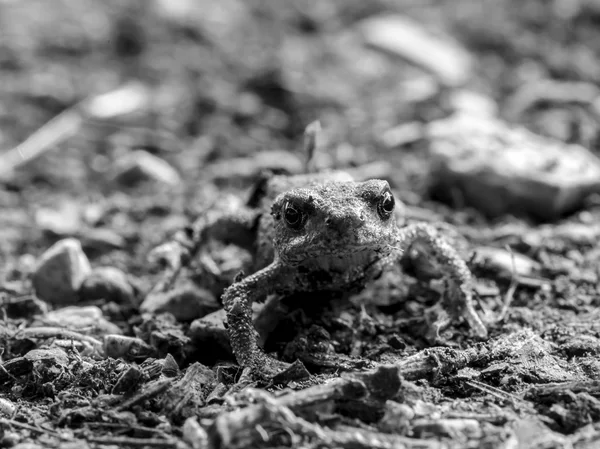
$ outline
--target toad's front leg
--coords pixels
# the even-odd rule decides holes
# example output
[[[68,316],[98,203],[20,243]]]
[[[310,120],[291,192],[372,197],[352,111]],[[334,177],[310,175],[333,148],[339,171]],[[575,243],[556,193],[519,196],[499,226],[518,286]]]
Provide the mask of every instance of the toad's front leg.
[[[233,284],[223,293],[223,302],[227,315],[228,332],[230,337],[230,341],[235,357],[241,366],[253,368],[259,373],[269,376],[275,375],[289,367],[286,363],[268,357],[258,345],[258,335],[254,327],[252,319],[252,303],[256,300],[276,291],[285,281],[291,279],[289,269],[276,260],[265,268]]]
[[[445,273],[446,288],[444,302],[444,309],[455,317],[463,317],[478,336],[482,338],[487,337],[487,329],[473,308],[472,293],[472,275],[465,262],[451,246],[442,238],[434,227],[423,223],[417,223],[399,229],[397,239],[397,248],[403,256],[410,246],[416,242],[424,244],[432,257],[442,266]]]

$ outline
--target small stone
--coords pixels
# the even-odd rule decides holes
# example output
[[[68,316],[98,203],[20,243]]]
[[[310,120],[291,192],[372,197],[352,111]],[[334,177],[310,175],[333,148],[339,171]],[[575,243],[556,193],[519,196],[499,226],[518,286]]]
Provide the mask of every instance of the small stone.
[[[75,306],[71,306],[52,311],[36,319],[33,326],[53,326],[66,328],[72,330],[79,331],[86,334],[100,335],[115,334],[121,334],[122,332],[118,326],[110,322],[104,318],[101,309],[95,306],[87,306],[81,307]]]
[[[125,273],[118,269],[113,267],[97,267],[90,272],[83,281],[79,290],[79,293],[82,301],[92,301],[102,299],[108,302],[112,302],[126,304],[132,303],[135,295],[134,289]]]
[[[410,122],[399,125],[384,132],[381,138],[382,142],[387,148],[394,149],[413,144],[421,140],[424,135],[424,126],[419,122]]]
[[[103,253],[117,249],[121,249],[124,248],[126,243],[124,238],[116,232],[110,229],[104,228],[91,228],[82,232],[80,236],[82,245],[84,248]]]
[[[58,447],[58,449],[90,449],[90,448],[89,444],[85,441],[80,439],[76,440],[70,441],[65,441],[61,443]],[[113,446],[113,449],[115,447],[117,446]]]
[[[7,448],[11,448],[16,447],[16,446],[21,439],[22,438],[17,432],[5,431],[2,438],[0,440],[0,447]]]
[[[220,309],[203,317],[195,320],[191,324],[187,336],[191,338],[193,343],[200,348],[211,348],[216,351],[218,347],[223,352],[230,354],[232,353],[229,341],[229,336],[224,324],[226,320],[226,313],[224,309]],[[256,321],[264,305],[257,303],[252,303],[253,317],[253,321]]]
[[[147,359],[147,358],[156,356],[156,350],[141,339],[139,338],[120,335],[107,335],[104,339],[104,352],[106,357],[119,358],[129,361],[141,362]]]
[[[36,211],[35,216],[35,221],[37,225],[42,231],[55,235],[63,237],[75,235],[81,226],[81,218],[79,210],[76,204],[71,202],[65,202],[57,208],[41,208]]]
[[[470,54],[461,46],[448,36],[437,36],[427,30],[420,24],[400,15],[383,15],[365,19],[359,25],[367,45],[381,51],[403,59],[425,70],[438,78],[443,85],[455,87],[463,85],[467,82],[473,72],[474,62]]]
[[[188,335],[193,341],[201,346],[205,346],[208,342],[215,343],[220,347],[231,353],[228,334],[223,322],[226,320],[226,313],[224,309],[221,309],[217,311],[195,320],[191,323]]]
[[[126,186],[133,186],[146,181],[151,181],[158,182],[173,186],[178,185],[181,181],[179,173],[168,163],[162,159],[143,150],[138,150],[128,154],[116,162],[116,172],[113,178],[119,183]]]
[[[510,277],[511,275],[530,276],[534,275],[536,271],[540,270],[541,266],[539,263],[524,255],[516,252],[510,252],[504,249],[492,247],[478,247],[475,252],[475,256],[473,262],[481,264],[487,268],[493,270],[502,275]]]
[[[9,400],[4,398],[0,398],[0,415],[9,416],[9,417],[13,415],[17,408],[15,404]]]
[[[59,348],[52,348],[48,349],[36,349],[32,350],[25,354],[24,358],[35,364],[40,363],[47,366],[50,362],[51,363],[57,366],[61,366],[65,367],[68,365],[69,361],[68,357],[65,351]]]
[[[38,445],[34,443],[24,442],[22,443],[20,443],[13,447],[12,449],[43,449],[43,446]]]
[[[450,94],[449,100],[452,110],[477,116],[484,116],[495,117],[498,113],[498,107],[493,99],[482,94],[470,90],[462,89],[455,89]]]
[[[166,292],[150,292],[140,307],[141,313],[154,313],[167,312],[172,314],[179,321],[189,322],[206,315],[217,310],[220,306],[213,293],[197,286],[192,282],[186,282],[186,283]]]
[[[43,300],[53,304],[73,304],[79,300],[78,290],[82,282],[91,271],[91,266],[78,240],[71,238],[60,240],[41,255],[32,278],[33,286],[38,297]]]
[[[208,435],[206,431],[198,422],[197,417],[193,416],[187,419],[184,424],[182,428],[183,438],[193,449],[201,449],[209,446],[209,439]]]
[[[588,195],[600,188],[600,160],[584,147],[537,135],[521,127],[513,127],[495,118],[458,113],[448,118],[431,123],[428,127],[428,136],[433,163],[431,191],[434,197],[452,202],[451,192],[459,193],[463,200],[489,216],[496,217],[505,214],[526,214],[542,220],[552,220],[581,207]]]
[[[560,346],[561,350],[565,352],[570,357],[579,357],[592,356],[596,357],[600,352],[600,339],[589,335],[579,335],[566,339]]]

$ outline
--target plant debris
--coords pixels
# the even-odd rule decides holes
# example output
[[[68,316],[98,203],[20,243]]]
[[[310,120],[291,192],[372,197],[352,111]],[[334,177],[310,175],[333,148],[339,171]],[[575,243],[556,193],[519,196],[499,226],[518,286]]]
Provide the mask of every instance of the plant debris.
[[[599,109],[600,64],[597,1],[412,2],[304,0],[295,2],[158,0],[29,2],[0,2],[0,447],[20,449],[170,448],[213,449],[267,447],[379,449],[546,448],[592,449],[600,445],[600,293]],[[235,362],[222,297],[225,288],[253,273],[254,247],[239,247],[236,238],[193,245],[192,222],[258,205],[270,176],[322,172],[344,170],[357,180],[386,179],[392,187],[399,223],[425,222],[450,241],[473,275],[473,308],[488,329],[488,338],[474,338],[463,319],[446,328],[444,271],[425,245],[408,246],[404,259],[358,293],[340,291],[272,295],[254,303],[247,316],[268,356],[291,365],[273,378],[262,378]]]

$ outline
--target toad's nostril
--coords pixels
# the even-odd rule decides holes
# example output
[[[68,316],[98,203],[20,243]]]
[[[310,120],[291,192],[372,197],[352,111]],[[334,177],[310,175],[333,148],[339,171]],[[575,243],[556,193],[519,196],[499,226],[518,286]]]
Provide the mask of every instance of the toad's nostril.
[[[325,219],[325,223],[328,228],[336,230],[341,232],[347,227],[345,217],[341,216],[330,216]]]
[[[341,215],[333,215],[325,219],[325,225],[330,229],[337,231],[341,233],[347,232],[348,230],[358,228],[364,225],[365,221],[364,215],[360,214],[347,214]]]

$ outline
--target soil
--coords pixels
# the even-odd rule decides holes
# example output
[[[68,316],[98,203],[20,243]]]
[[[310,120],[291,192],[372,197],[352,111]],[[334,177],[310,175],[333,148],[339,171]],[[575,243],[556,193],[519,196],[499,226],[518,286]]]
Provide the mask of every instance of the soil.
[[[362,46],[357,26],[369,16],[401,13],[435,32],[445,32],[461,43],[475,61],[466,88],[488,97],[502,118],[564,141],[578,141],[597,153],[598,120],[578,106],[548,103],[514,116],[506,112],[514,96],[526,83],[543,78],[597,85],[600,81],[600,9],[594,1],[492,0],[413,1],[303,0],[294,2],[238,1],[33,1],[0,1],[0,149],[0,220],[0,299],[2,303],[0,391],[0,447],[36,448],[136,447],[211,448],[261,447],[368,448],[600,448],[600,369],[598,199],[593,194],[579,211],[546,224],[524,216],[489,217],[459,201],[438,202],[430,190],[431,157],[425,137],[391,147],[385,132],[405,123],[424,123],[449,115],[451,108],[428,74],[409,63]],[[284,361],[301,360],[312,375],[301,380],[256,381],[234,363],[219,316],[219,295],[248,264],[251,255],[232,245],[213,243],[180,274],[170,291],[155,293],[165,278],[165,267],[147,260],[152,249],[166,242],[208,209],[238,207],[265,169],[292,172],[303,170],[303,128],[319,118],[324,133],[316,163],[318,169],[343,168],[366,177],[383,175],[406,206],[408,220],[436,222],[468,260],[476,279],[477,311],[488,324],[490,339],[479,341],[459,322],[433,336],[425,313],[441,299],[434,269],[416,248],[405,262],[352,298],[295,297],[263,306],[265,349]],[[64,301],[38,297],[32,280],[42,253],[65,237],[77,239],[91,265],[73,298]],[[110,107],[125,108],[132,97],[118,97],[90,114],[88,99],[134,82],[142,84],[141,102],[127,113],[110,113]],[[11,162],[6,154],[40,129],[59,129],[58,138],[43,137],[22,153],[16,170],[1,171]],[[127,166],[129,156],[140,149],[168,163],[154,171]],[[160,306],[146,306],[151,293],[159,295]]]

